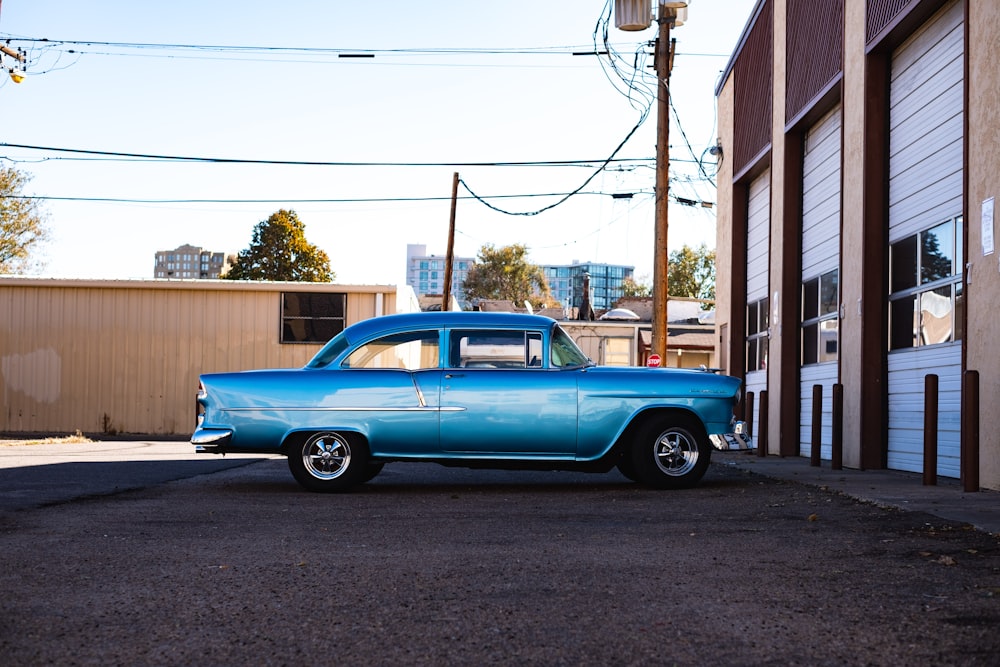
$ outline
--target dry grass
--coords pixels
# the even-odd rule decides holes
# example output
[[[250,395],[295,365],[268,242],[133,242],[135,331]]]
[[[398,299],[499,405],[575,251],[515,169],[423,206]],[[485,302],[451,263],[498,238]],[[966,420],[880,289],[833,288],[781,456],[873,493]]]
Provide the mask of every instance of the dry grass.
[[[33,445],[56,444],[82,444],[94,442],[84,435],[78,429],[75,434],[62,437],[50,437],[20,440],[0,440],[0,446],[14,446]]]

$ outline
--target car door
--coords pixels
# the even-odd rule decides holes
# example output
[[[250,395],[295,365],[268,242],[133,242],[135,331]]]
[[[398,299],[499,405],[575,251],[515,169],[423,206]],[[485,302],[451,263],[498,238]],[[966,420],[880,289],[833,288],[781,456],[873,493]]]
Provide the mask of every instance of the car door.
[[[470,329],[448,331],[448,354],[441,378],[440,402],[441,445],[443,452],[486,458],[499,457],[553,459],[571,459],[575,457],[577,444],[577,374],[573,371],[549,368],[543,353],[543,331]]]

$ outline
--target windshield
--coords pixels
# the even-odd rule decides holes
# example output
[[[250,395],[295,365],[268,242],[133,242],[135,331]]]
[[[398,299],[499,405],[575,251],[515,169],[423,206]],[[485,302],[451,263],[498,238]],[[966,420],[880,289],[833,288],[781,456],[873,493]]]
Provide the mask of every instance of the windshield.
[[[552,328],[551,345],[551,367],[579,367],[592,365],[591,361],[580,349],[569,335],[557,325]]]

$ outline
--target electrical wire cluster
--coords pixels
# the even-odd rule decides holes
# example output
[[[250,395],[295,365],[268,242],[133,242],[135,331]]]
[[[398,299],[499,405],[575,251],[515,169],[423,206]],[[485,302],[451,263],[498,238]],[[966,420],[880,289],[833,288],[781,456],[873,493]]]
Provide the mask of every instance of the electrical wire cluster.
[[[592,51],[582,51],[580,46],[560,46],[529,48],[438,48],[364,49],[178,44],[68,40],[57,40],[0,35],[9,45],[15,44],[26,52],[34,76],[72,67],[84,56],[140,57],[311,63],[327,63],[357,58],[400,59],[433,56],[544,56],[597,55],[602,70],[613,88],[626,99],[637,115],[634,125],[607,157],[596,160],[567,160],[532,162],[380,163],[350,162],[320,162],[158,155],[6,144],[0,146],[45,153],[36,161],[67,160],[161,161],[311,166],[480,167],[584,167],[591,172],[579,185],[567,192],[481,196],[463,178],[460,182],[470,198],[500,213],[517,216],[534,216],[558,206],[577,195],[609,194],[615,198],[630,199],[635,195],[653,196],[652,188],[639,188],[627,193],[609,193],[587,189],[598,175],[610,171],[629,171],[641,166],[655,166],[655,157],[619,158],[619,153],[647,120],[657,98],[657,81],[650,64],[652,42],[641,42],[629,53],[622,53],[610,39],[614,11],[613,0],[606,0],[592,35]],[[683,128],[671,96],[670,107],[674,121],[691,156],[690,160],[672,157],[671,166],[691,163],[697,166],[696,174],[671,173],[672,199],[679,204],[710,208],[713,197],[702,197],[696,189],[703,183],[716,186],[703,160],[709,149],[697,155]],[[556,197],[555,201],[534,210],[514,211],[500,207],[493,201],[523,197]],[[142,200],[109,198],[46,197],[54,200],[177,203],[216,201],[230,203],[238,200]],[[407,201],[435,200],[439,197],[422,198],[348,199],[309,199],[302,202]],[[1,156],[3,160],[23,162],[27,160]],[[249,203],[268,202],[273,200],[239,200]]]

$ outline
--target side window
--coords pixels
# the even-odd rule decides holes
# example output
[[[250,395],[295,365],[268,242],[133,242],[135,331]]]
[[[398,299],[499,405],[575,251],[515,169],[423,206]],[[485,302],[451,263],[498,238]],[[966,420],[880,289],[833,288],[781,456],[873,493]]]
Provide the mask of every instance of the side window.
[[[439,367],[439,335],[437,330],[430,331],[408,332],[386,336],[362,345],[349,355],[342,365],[343,368],[361,369],[388,368],[414,370]]]
[[[542,349],[541,334],[537,332],[528,332],[521,330],[456,330],[451,332],[449,366],[455,368],[484,368],[488,369],[538,367],[542,366],[541,357]]]

